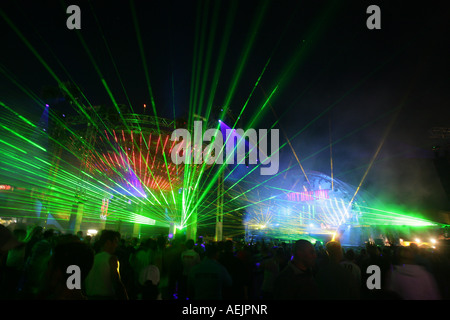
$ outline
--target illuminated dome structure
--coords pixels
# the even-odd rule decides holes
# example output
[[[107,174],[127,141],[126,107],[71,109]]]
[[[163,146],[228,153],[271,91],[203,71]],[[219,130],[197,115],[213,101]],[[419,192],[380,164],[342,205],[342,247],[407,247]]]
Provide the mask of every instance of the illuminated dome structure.
[[[433,222],[403,214],[381,210],[381,205],[376,199],[366,192],[337,179],[333,179],[323,173],[311,171],[298,178],[291,190],[287,190],[278,188],[270,201],[266,201],[264,205],[248,211],[244,222],[247,232],[247,237],[263,237],[287,240],[296,240],[300,238],[305,238],[314,241],[326,241],[339,238],[343,244],[352,245],[359,245],[367,240],[378,238],[379,227],[391,226],[434,226]]]

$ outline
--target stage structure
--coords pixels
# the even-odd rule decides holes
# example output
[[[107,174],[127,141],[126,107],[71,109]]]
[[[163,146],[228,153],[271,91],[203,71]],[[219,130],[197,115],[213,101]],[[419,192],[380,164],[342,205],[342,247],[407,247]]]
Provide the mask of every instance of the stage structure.
[[[206,164],[175,164],[170,157],[176,142],[170,140],[172,132],[177,128],[187,128],[190,124],[184,119],[173,120],[149,115],[145,109],[140,113],[132,113],[127,106],[119,105],[113,107],[80,105],[76,109],[72,100],[70,106],[55,108],[45,104],[41,120],[37,124],[18,114],[8,106],[2,105],[6,110],[1,122],[2,142],[1,195],[3,216],[48,226],[50,218],[61,231],[76,232],[80,230],[112,228],[117,230],[132,229],[128,234],[139,235],[143,226],[161,227],[171,233],[182,232],[189,238],[196,238],[197,226],[197,212],[203,207],[197,203],[198,194],[210,166]],[[204,147],[193,144],[192,151]]]
[[[183,230],[189,238],[196,239],[197,223],[197,193],[201,190],[193,187],[204,171],[208,169],[207,165],[184,164],[178,165],[171,160],[171,153],[177,141],[171,141],[171,135],[175,128],[188,126],[184,120],[177,121],[143,114],[122,113],[112,115],[102,112],[101,107],[92,111],[104,122],[95,126],[87,121],[85,115],[69,118],[66,124],[68,128],[76,128],[71,135],[64,134],[70,154],[80,154],[77,204],[71,216],[71,229],[78,231],[85,216],[88,222],[97,221],[104,225],[109,222],[134,224],[133,235],[139,234],[142,225],[151,225],[169,228],[172,234],[179,230]],[[193,146],[193,150],[198,146]]]
[[[375,241],[375,239],[387,238],[386,234],[393,231],[386,231],[386,227],[399,229],[403,227],[431,227],[439,225],[434,222],[407,214],[385,211],[376,199],[363,191],[357,192],[355,187],[319,172],[307,172],[308,180],[300,176],[298,181],[290,191],[279,188],[272,190],[273,197],[262,205],[253,207],[247,211],[244,221],[247,239],[254,238],[269,238],[285,240],[297,240],[301,237],[315,242],[317,240],[324,242],[334,239],[338,239],[345,245],[360,245],[367,241]]]
[[[169,136],[177,128],[192,129],[193,124],[181,119],[172,120],[141,113],[131,112],[128,107],[120,105],[107,108],[102,106],[89,107],[78,102],[79,106],[55,107],[43,104],[41,119],[31,121],[6,105],[0,104],[3,115],[0,119],[0,199],[1,219],[35,221],[73,232],[80,230],[111,228],[133,230],[125,233],[136,235],[145,233],[143,229],[163,228],[171,233],[181,232],[190,238],[196,238],[197,225],[215,226],[215,240],[222,240],[226,236],[240,236],[243,222],[247,236],[257,234],[265,237],[296,240],[300,236],[333,238],[337,236],[348,243],[357,242],[366,237],[365,230],[374,230],[374,226],[433,226],[434,223],[406,212],[400,213],[382,206],[362,190],[318,172],[301,173],[289,171],[290,182],[271,178],[270,183],[260,182],[247,186],[252,175],[247,175],[246,166],[236,165],[235,175],[225,171],[228,165],[215,166],[217,171],[205,164],[175,165],[169,157],[175,145]],[[217,122],[205,124],[203,128],[214,128]],[[228,230],[223,233],[224,225]]]
[[[234,206],[244,206],[238,201],[230,200],[226,191],[224,174],[229,164],[216,165],[205,162],[198,164],[177,164],[172,161],[171,154],[176,144],[170,138],[175,129],[182,128],[193,133],[195,113],[190,121],[183,119],[172,120],[151,115],[145,108],[138,113],[123,105],[103,106],[92,106],[81,98],[73,97],[42,105],[41,121],[30,119],[17,113],[9,106],[1,105],[5,116],[0,119],[0,163],[0,208],[2,212],[0,218],[27,223],[35,223],[45,227],[55,227],[64,232],[110,229],[120,230],[123,234],[136,236],[147,233],[143,229],[155,231],[159,234],[169,231],[169,235],[182,233],[195,240],[198,227],[204,227],[209,236],[209,228],[215,229],[214,239],[221,241],[224,236],[223,227],[235,224],[237,218],[242,226],[240,217],[231,217],[227,212],[240,213]],[[203,129],[221,127],[220,121],[203,119]],[[199,147],[194,140],[191,150],[194,156]]]

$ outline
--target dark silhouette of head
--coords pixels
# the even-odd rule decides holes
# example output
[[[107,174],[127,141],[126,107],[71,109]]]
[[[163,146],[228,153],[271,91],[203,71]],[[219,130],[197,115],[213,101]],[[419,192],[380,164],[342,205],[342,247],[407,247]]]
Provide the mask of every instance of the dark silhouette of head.
[[[214,243],[213,243],[206,245],[206,249],[205,253],[206,255],[209,259],[213,259],[217,260],[218,259],[219,251],[220,253],[218,245]]]
[[[335,241],[331,241],[326,244],[326,250],[329,257],[330,261],[335,262],[337,263],[341,261],[343,257],[343,253],[342,248],[339,242]]]
[[[195,244],[194,241],[195,240],[190,239],[186,241],[185,245],[188,250],[189,250],[193,249]]]
[[[307,240],[302,239],[297,241],[294,245],[293,252],[293,262],[299,269],[305,270],[314,266],[317,257],[314,246]]]
[[[232,253],[234,248],[234,244],[233,241],[229,240],[227,240],[224,244],[224,251],[228,253]]]
[[[103,230],[100,237],[99,242],[100,248],[102,248],[102,250],[112,254],[114,253],[119,244],[120,237],[120,233],[116,231],[110,230]]]

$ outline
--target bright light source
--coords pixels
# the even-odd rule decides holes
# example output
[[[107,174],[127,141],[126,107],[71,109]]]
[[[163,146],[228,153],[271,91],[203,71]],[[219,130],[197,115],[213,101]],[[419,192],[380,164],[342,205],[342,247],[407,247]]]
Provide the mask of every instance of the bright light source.
[[[430,241],[431,243],[436,244],[436,239],[430,239]]]
[[[91,229],[87,230],[87,235],[90,236],[95,236],[98,232],[99,231],[94,229]]]
[[[417,239],[416,237],[415,242],[420,243],[421,241],[418,237]]]

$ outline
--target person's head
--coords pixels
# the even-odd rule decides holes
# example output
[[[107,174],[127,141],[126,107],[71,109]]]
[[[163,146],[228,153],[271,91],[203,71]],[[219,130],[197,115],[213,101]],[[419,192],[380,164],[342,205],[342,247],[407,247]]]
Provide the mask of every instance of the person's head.
[[[44,231],[43,235],[43,239],[48,240],[50,240],[55,234],[55,230],[53,229],[48,229]]]
[[[213,259],[217,260],[220,252],[218,247],[217,244],[213,243],[206,245],[206,249],[205,253],[206,255],[209,259]]]
[[[117,231],[109,230],[103,230],[99,240],[102,250],[111,254],[113,254],[119,245],[120,235]]]
[[[353,261],[355,258],[355,253],[353,249],[349,249],[347,250],[346,250],[345,254],[345,258],[349,261]]]
[[[376,245],[372,243],[368,243],[366,246],[367,254],[372,258],[379,257],[380,253],[379,249]]]
[[[41,238],[43,233],[43,227],[38,225],[30,225],[29,228],[29,238]]]
[[[281,261],[280,262],[284,260],[285,258],[285,251],[283,247],[277,247],[275,251],[275,259],[276,257],[277,261]]]
[[[409,247],[405,247],[401,246],[403,247],[399,247],[397,254],[398,254],[398,263],[401,264],[414,264],[415,256],[414,252],[414,248]]]
[[[149,249],[153,250],[153,251],[157,250],[157,241],[155,239],[151,238],[149,240]]]
[[[195,242],[194,244],[194,240],[190,239],[188,240],[187,240],[185,244],[186,248],[186,249],[190,250],[194,248]]]
[[[157,240],[157,244],[158,248],[161,248],[162,249],[166,247],[167,242],[167,238],[162,235],[161,235],[159,236],[158,236]]]
[[[339,242],[335,241],[331,241],[326,244],[326,251],[331,262],[339,262],[341,261],[343,257],[343,253],[342,248]]]
[[[83,242],[89,245],[91,244],[92,237],[90,235],[86,235],[88,236],[84,237]]]
[[[293,250],[293,261],[299,268],[304,270],[310,268],[314,266],[317,256],[313,245],[309,241],[301,239],[297,241],[294,245]]]
[[[0,224],[0,257],[4,254],[5,254],[10,250],[18,247],[22,245],[23,244],[19,241],[17,239],[11,231],[6,227]]]
[[[231,240],[227,240],[224,244],[224,251],[228,253],[233,253],[234,245],[233,241]]]

